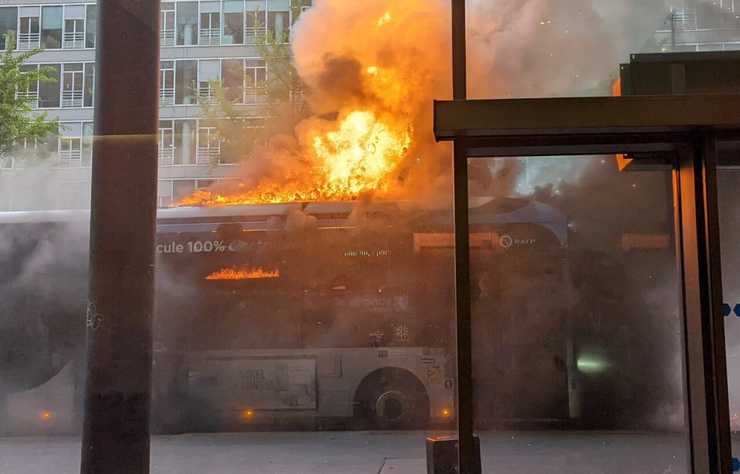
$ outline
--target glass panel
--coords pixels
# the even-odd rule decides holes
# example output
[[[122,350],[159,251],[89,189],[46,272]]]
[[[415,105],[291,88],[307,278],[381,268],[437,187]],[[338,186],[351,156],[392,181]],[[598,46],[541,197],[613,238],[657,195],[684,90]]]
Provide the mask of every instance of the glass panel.
[[[244,18],[245,16],[243,0],[228,0],[224,2],[224,34],[222,40],[223,44],[243,44],[244,40]]]
[[[194,104],[196,101],[197,79],[197,61],[176,61],[176,80],[175,95],[177,104]]]
[[[86,9],[87,13],[86,20],[86,26],[85,30],[86,34],[86,48],[95,48],[96,33],[97,13],[97,5],[87,5]]]
[[[18,11],[17,7],[2,7],[0,10],[0,50],[6,49],[6,39],[8,35],[14,36],[17,42],[17,33]]]
[[[91,166],[93,147],[93,140],[94,130],[92,122],[87,122],[83,124],[82,137],[82,166]]]
[[[85,5],[67,5],[64,9],[64,15],[65,19],[85,19]]]
[[[244,14],[244,0],[224,0],[223,5],[223,13],[239,13]]]
[[[197,124],[195,120],[175,120],[175,164],[191,164],[195,163],[197,140],[196,138]]]
[[[735,270],[740,263],[740,254],[737,243],[737,237],[740,233],[740,202],[737,198],[737,190],[740,186],[740,170],[731,168],[719,169],[718,176],[718,196],[719,200],[723,287],[723,294],[725,322],[725,332],[728,380],[729,403],[732,437],[733,455],[737,457],[740,452],[740,274]]]
[[[61,92],[60,94],[61,69],[61,65],[57,64],[53,65],[46,64],[42,66],[48,79],[40,83],[39,90],[39,107],[55,108],[60,106]]]
[[[275,41],[280,42],[287,42],[289,38],[289,14],[287,11],[283,12],[276,12],[270,11],[268,14],[268,29],[272,34]]]
[[[222,65],[223,69],[223,82],[225,93],[227,100],[237,103],[242,103],[244,95],[244,65],[243,60],[224,60]]]
[[[675,261],[671,171],[620,172],[614,156],[470,160],[470,198],[471,280],[475,425],[481,441],[483,472],[533,473],[545,465],[550,473],[689,473],[688,428],[685,419],[682,331]]]
[[[50,6],[48,7],[42,7],[41,32],[41,48],[52,49],[62,48],[62,6]]]
[[[84,68],[84,81],[85,85],[84,98],[84,107],[92,107],[94,104],[93,100],[94,90],[95,67],[95,63],[85,63]]]
[[[198,2],[177,2],[177,45],[198,45]]]

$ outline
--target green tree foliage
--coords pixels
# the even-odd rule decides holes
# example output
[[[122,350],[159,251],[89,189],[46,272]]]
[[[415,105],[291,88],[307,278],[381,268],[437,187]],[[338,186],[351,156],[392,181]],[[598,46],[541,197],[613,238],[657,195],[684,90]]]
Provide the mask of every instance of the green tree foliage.
[[[59,124],[57,120],[50,120],[45,113],[34,113],[31,100],[27,97],[16,92],[25,91],[39,83],[56,81],[49,74],[48,70],[43,67],[29,71],[23,69],[24,64],[40,50],[33,50],[19,53],[15,50],[16,44],[14,35],[7,35],[6,41],[7,48],[0,58],[0,160],[8,158],[21,141],[41,141],[58,132]]]

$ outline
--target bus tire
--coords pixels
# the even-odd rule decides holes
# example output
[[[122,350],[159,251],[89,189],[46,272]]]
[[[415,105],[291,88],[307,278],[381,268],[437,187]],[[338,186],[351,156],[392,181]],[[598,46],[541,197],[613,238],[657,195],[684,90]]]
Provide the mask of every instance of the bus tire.
[[[362,381],[355,394],[354,400],[355,408],[354,412],[355,420],[360,421],[366,428],[383,430],[396,429],[425,429],[429,419],[430,402],[425,388],[418,378],[407,370],[391,367],[385,367],[371,373]]]

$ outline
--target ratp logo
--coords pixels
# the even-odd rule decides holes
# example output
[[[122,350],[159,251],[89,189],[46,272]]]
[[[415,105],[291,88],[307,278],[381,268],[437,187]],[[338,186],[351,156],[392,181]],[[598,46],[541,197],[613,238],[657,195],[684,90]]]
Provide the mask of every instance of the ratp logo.
[[[503,248],[508,249],[512,247],[514,243],[514,239],[509,235],[502,235],[499,239],[499,245]]]

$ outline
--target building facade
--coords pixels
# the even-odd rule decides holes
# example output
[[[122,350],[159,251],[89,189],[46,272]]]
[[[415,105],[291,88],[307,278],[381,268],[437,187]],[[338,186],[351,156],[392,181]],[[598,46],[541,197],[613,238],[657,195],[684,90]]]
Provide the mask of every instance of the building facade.
[[[670,7],[670,13],[665,22],[656,32],[654,50],[661,52],[673,51],[678,52],[735,50],[740,49],[740,0],[684,0],[674,2]]]
[[[223,156],[215,126],[204,115],[202,104],[214,100],[214,81],[222,83],[239,113],[254,120],[257,127],[264,112],[265,90],[269,72],[259,46],[266,36],[282,42],[290,41],[292,25],[300,13],[311,5],[309,1],[285,0],[172,0],[161,2],[160,20],[161,58],[160,67],[159,206],[168,206],[196,190],[233,175],[235,157]],[[53,79],[18,92],[27,96],[35,108],[60,121],[59,134],[47,143],[19,144],[17,153],[0,161],[0,210],[44,208],[83,208],[89,206],[94,102],[96,23],[97,7],[95,3],[70,0],[0,0],[0,48],[5,48],[8,33],[16,38],[17,50],[41,49],[25,67],[42,68]],[[37,198],[43,192],[48,198]]]

